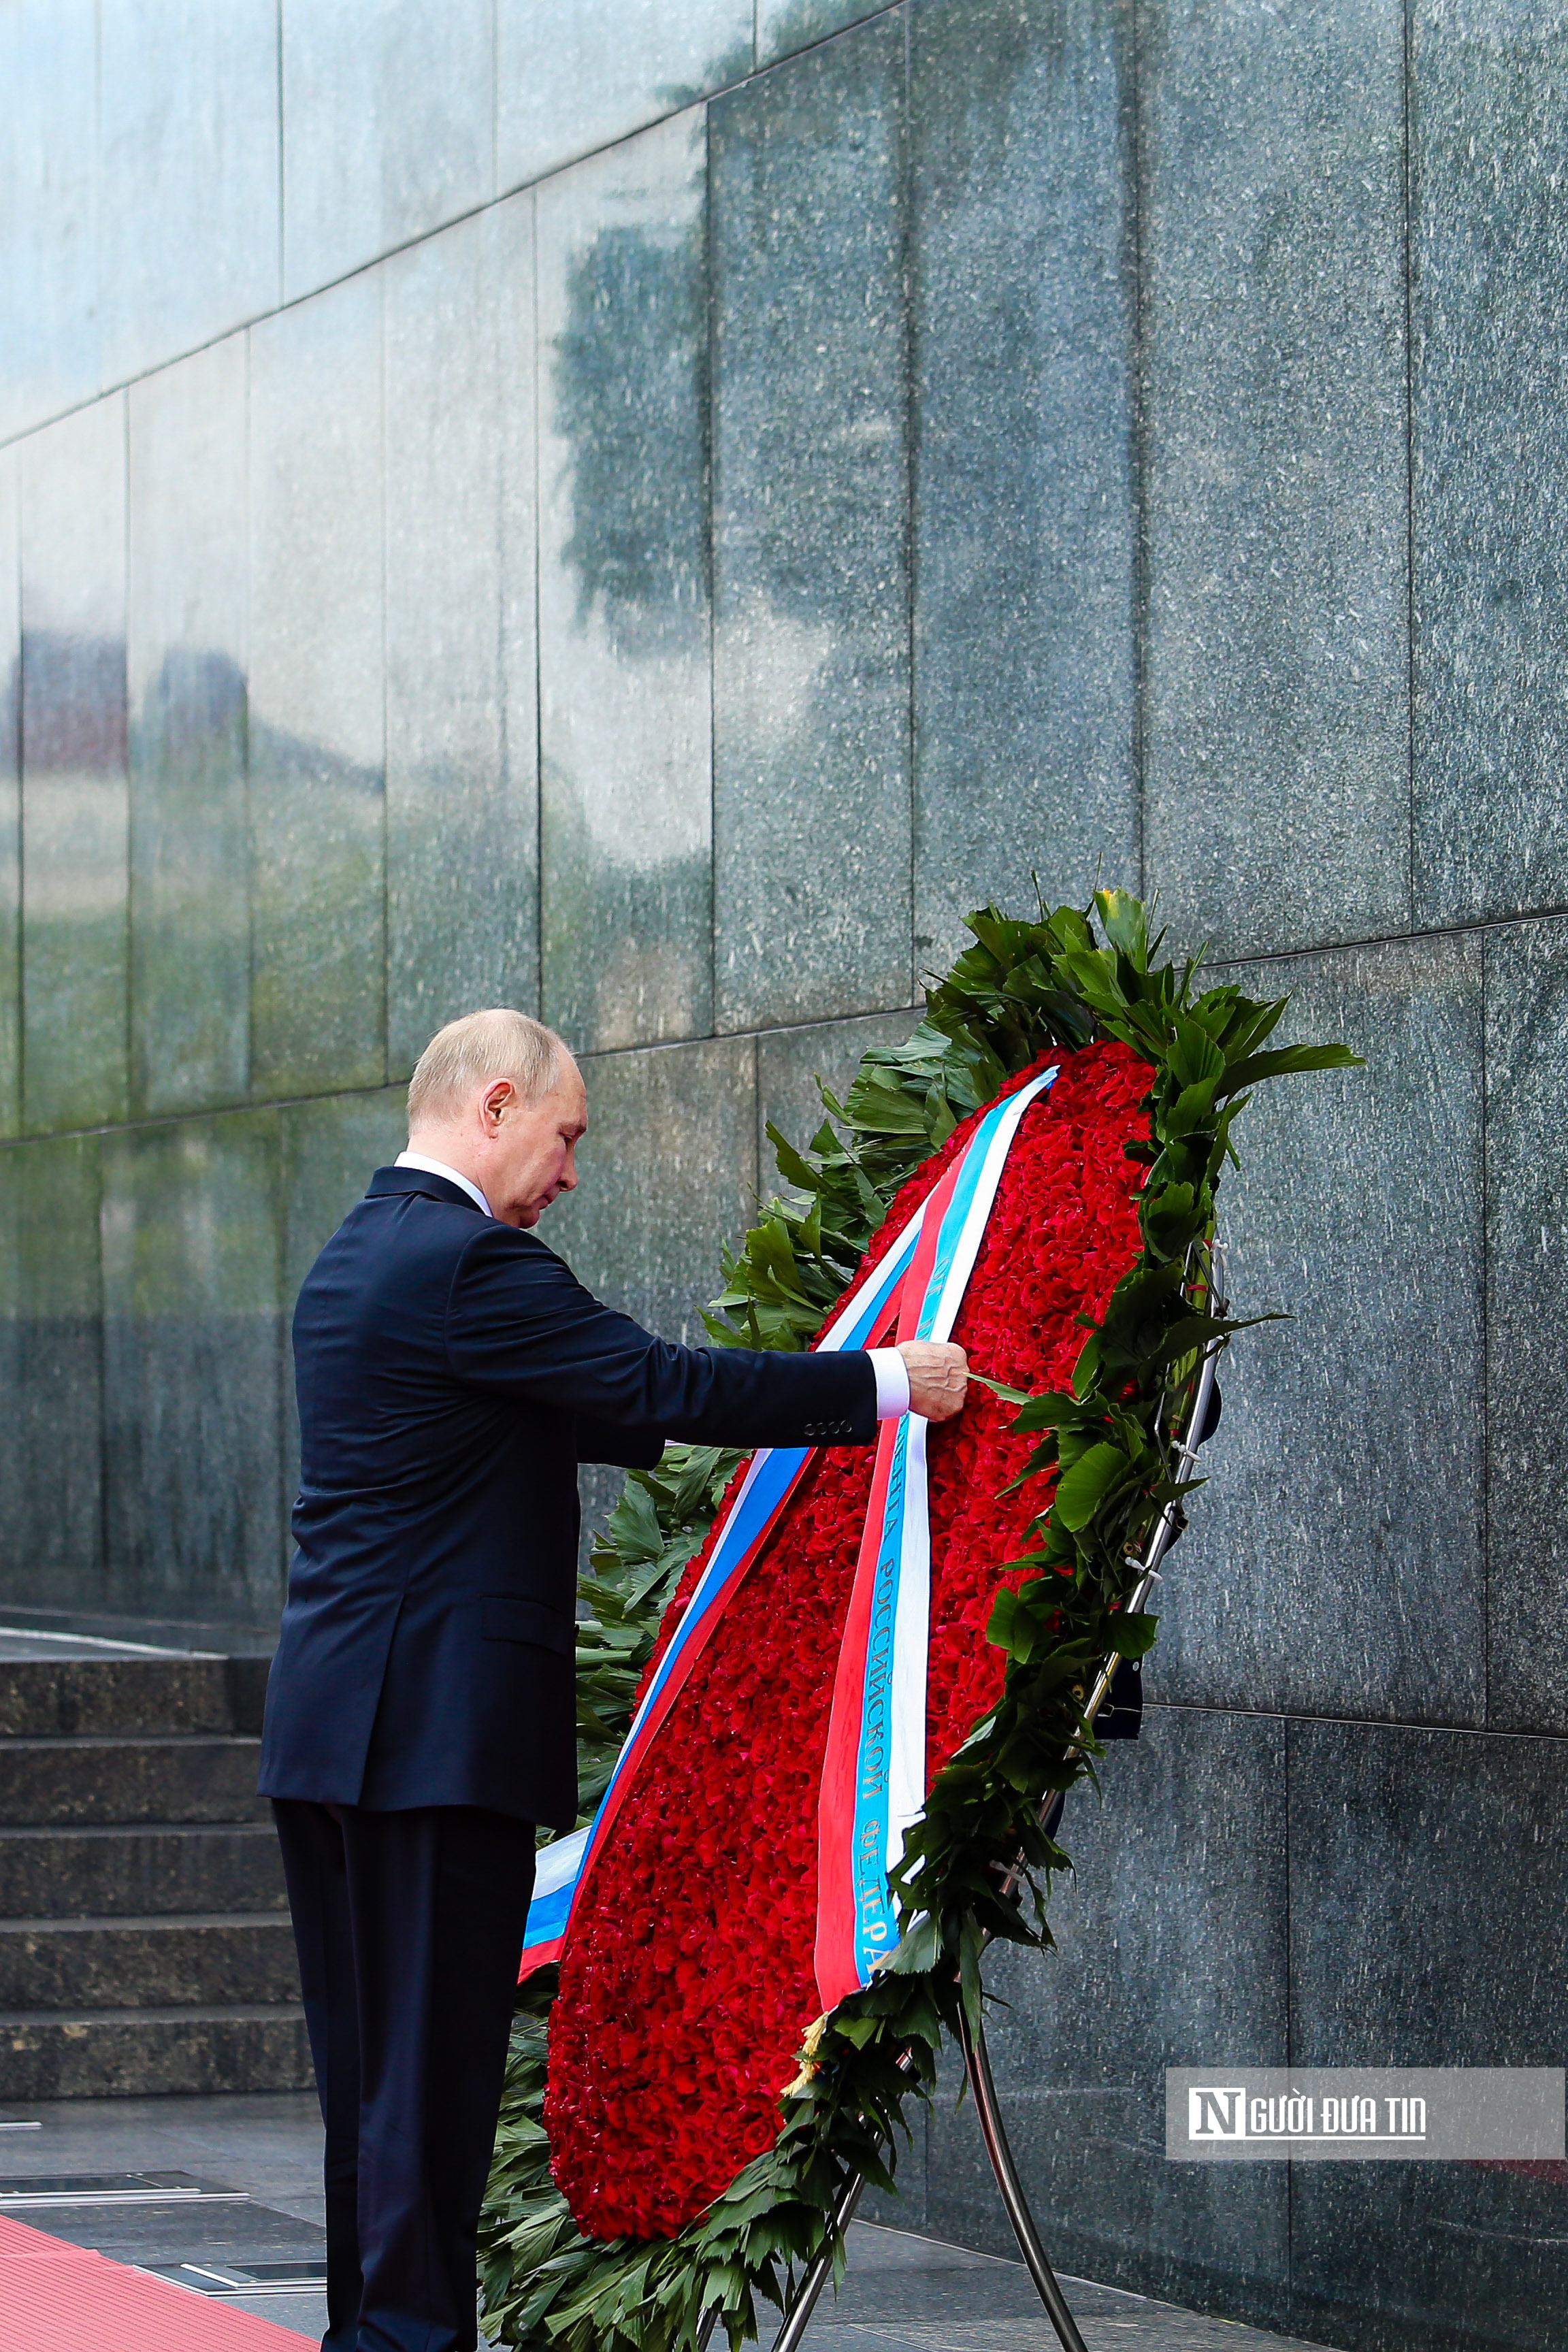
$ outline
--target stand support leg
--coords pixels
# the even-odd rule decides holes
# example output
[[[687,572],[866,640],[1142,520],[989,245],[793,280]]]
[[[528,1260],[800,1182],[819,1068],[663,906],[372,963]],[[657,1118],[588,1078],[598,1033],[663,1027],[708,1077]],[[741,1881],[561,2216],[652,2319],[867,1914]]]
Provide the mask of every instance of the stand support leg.
[[[835,2210],[827,2241],[807,2269],[784,2316],[773,2352],[796,2352],[821,2294],[831,2275],[835,2250],[843,2238],[866,2187],[863,2175],[856,2174],[850,2179]]]
[[[963,2053],[985,2147],[1013,2231],[1034,2283],[1065,2352],[1088,2352],[1085,2344],[1046,2254],[1018,2176],[1003,2124],[983,2032],[972,2032],[966,2014],[960,2022]]]

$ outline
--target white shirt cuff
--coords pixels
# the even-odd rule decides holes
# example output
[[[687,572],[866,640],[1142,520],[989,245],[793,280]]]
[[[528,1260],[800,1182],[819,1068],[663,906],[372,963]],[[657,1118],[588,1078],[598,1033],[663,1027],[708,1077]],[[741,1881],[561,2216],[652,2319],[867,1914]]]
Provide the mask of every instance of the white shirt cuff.
[[[910,1380],[905,1360],[897,1348],[880,1348],[867,1350],[876,1376],[877,1418],[879,1422],[897,1418],[909,1412],[910,1398]]]

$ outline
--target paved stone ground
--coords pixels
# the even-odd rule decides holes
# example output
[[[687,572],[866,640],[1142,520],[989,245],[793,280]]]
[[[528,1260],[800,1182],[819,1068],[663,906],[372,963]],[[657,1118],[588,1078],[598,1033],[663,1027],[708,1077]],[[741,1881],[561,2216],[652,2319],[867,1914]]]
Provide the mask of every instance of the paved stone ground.
[[[307,2095],[45,2103],[15,2107],[0,2117],[0,2210],[113,2256],[179,2275],[181,2264],[218,2272],[266,2261],[284,2271],[320,2257],[320,2126],[313,2099]],[[1056,2341],[1022,2265],[886,2229],[856,2223],[845,2287],[819,2309],[806,2340],[818,2352],[1055,2352]],[[1090,2352],[1321,2352],[1321,2348],[1196,2315],[1113,2289],[1068,2279],[1065,2288]],[[70,2183],[148,2173],[179,2175],[247,2194],[253,2205],[212,2200],[15,2208],[10,2198],[29,2180]],[[263,2292],[216,2296],[317,2340],[326,2322],[320,2287],[279,2285]],[[37,2123],[37,2130],[6,2127],[15,2119]]]
[[[848,2270],[837,2303],[823,2306],[805,2338],[816,2352],[1058,2352],[1058,2341],[1023,2265],[889,2230],[857,2224],[852,2227]],[[1321,2352],[1321,2348],[1193,2314],[1092,2283],[1063,2279],[1064,2291],[1089,2352]]]

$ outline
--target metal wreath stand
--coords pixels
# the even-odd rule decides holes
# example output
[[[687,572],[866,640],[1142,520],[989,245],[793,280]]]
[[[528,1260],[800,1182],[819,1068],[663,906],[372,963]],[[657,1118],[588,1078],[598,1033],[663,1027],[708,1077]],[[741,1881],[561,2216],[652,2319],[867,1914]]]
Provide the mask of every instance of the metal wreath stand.
[[[982,2025],[972,2029],[966,2012],[961,2011],[961,2044],[984,2147],[1015,2238],[1064,2352],[1088,2352],[1045,2250],[1007,2139]],[[831,2273],[835,2252],[844,2237],[867,2184],[858,2173],[848,2181],[830,2221],[826,2242],[805,2271],[785,2314],[772,2352],[796,2352]],[[1223,1337],[1210,1345],[1199,1361],[1191,1406],[1173,1456],[1179,1484],[1194,1467],[1213,1392],[1217,1358],[1226,1342]],[[1127,1614],[1145,1612],[1176,1530],[1177,1501],[1166,1503],[1149,1540]],[[1228,1304],[1220,1294],[1224,1267],[1224,1250],[1216,1241],[1207,1246],[1208,1286],[1213,1310],[1223,1316]],[[1121,1658],[1114,1653],[1104,1663],[1083,1712],[1090,1727],[1108,1694]],[[1066,1792],[1054,1792],[1041,1811],[1042,1827],[1052,1834],[1060,1818]],[[718,2315],[713,2310],[700,2332],[700,2343],[707,2346]],[[1011,1893],[1021,1865],[1016,1864],[1004,1881],[1004,1893]]]

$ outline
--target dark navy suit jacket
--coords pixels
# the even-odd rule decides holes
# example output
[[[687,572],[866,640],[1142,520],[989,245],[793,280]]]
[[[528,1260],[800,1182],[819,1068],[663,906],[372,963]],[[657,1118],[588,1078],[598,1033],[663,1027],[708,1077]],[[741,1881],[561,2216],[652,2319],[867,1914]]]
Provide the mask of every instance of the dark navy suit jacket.
[[[561,1829],[575,1819],[574,1654],[578,1461],[652,1465],[666,1437],[745,1446],[873,1441],[877,1383],[868,1357],[686,1349],[662,1341],[595,1299],[538,1238],[485,1216],[454,1183],[415,1169],[384,1168],[321,1254],[302,1288],[293,1321],[302,1477],[292,1526],[298,1546],[268,1696],[260,1784],[263,1795],[396,1810],[424,1805],[475,1804]]]

